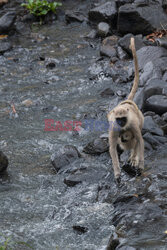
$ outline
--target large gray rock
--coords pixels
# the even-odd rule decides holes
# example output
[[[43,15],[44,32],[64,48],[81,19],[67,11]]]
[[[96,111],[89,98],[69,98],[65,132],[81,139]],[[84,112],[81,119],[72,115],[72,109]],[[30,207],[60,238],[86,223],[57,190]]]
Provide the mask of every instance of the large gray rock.
[[[144,132],[149,132],[156,135],[163,136],[163,134],[164,134],[162,129],[160,128],[159,127],[154,121],[151,116],[146,116],[144,119],[143,133]]]
[[[106,22],[111,24],[111,22],[115,19],[117,15],[117,11],[115,2],[114,1],[110,2],[109,1],[99,6],[94,8],[89,11],[89,20],[96,23],[102,22]]]
[[[98,155],[102,153],[107,152],[109,148],[108,142],[101,138],[98,138],[94,140],[95,141],[90,142],[84,147],[83,152],[87,153],[88,154],[94,155]]]
[[[65,18],[67,23],[76,22],[82,22],[86,20],[85,16],[81,13],[77,11],[69,10],[68,9],[65,13]]]
[[[145,86],[144,91],[144,98],[145,100],[154,95],[158,95],[167,94],[167,86],[166,82],[160,79],[156,78],[154,79],[152,79],[148,80]]]
[[[139,65],[139,69],[143,69],[146,64],[151,61],[154,64],[152,65],[156,65],[158,57],[159,58],[167,57],[167,50],[165,48],[152,46],[145,46],[147,47],[143,47],[137,51],[137,56]]]
[[[16,13],[14,12],[8,12],[0,18],[0,33],[6,33],[4,34],[8,33],[12,26],[14,22],[16,15]]]
[[[140,86],[144,86],[146,82],[150,79],[161,78],[163,77],[163,72],[167,71],[166,70],[167,60],[167,51],[165,48],[152,46],[147,46],[142,48],[137,51],[138,62],[139,64],[139,68],[141,72],[140,77]],[[132,68],[133,70],[135,69],[133,68]]]
[[[0,54],[2,54],[11,49],[12,47],[11,43],[5,39],[1,40],[0,41]]]
[[[138,4],[126,4],[122,6],[119,8],[118,23],[118,31],[123,34],[130,33],[130,32],[134,34],[141,34],[146,35],[157,29],[162,29],[162,25],[167,23],[167,16],[162,7],[161,7],[158,3],[153,5],[147,6],[138,7]]]
[[[100,48],[100,55],[102,56],[106,56],[112,58],[117,56],[117,53],[115,48],[111,46],[107,45],[102,45]]]
[[[164,108],[166,101],[161,104],[161,98],[159,100],[160,105],[161,105],[161,109],[159,109],[160,107],[159,105],[155,103],[151,106],[149,104],[151,100],[151,104],[152,102],[153,101],[155,97],[150,99],[148,99],[152,96],[155,96],[160,95],[162,97],[164,94],[167,95],[167,86],[166,82],[158,78],[154,78],[156,79],[152,79],[148,80],[144,88],[143,105],[142,107],[144,111],[154,111],[159,114],[162,114],[166,112],[166,108]],[[162,107],[163,105],[163,109]],[[148,101],[149,100],[149,103]]]
[[[62,168],[70,164],[80,157],[80,154],[75,146],[70,145],[66,145],[65,147],[52,155],[51,158],[52,165],[53,165],[57,172]]]
[[[135,39],[135,46],[136,50],[138,50],[143,47],[145,46],[143,42],[142,35],[140,35],[134,36],[134,35],[130,33],[119,39],[118,43],[127,53],[131,55],[132,53],[130,47],[129,49],[130,43],[131,36],[132,37],[136,38]]]
[[[154,95],[150,97],[146,100],[145,107],[145,109],[150,110],[160,115],[161,115],[166,112],[167,112],[167,99],[166,95]]]

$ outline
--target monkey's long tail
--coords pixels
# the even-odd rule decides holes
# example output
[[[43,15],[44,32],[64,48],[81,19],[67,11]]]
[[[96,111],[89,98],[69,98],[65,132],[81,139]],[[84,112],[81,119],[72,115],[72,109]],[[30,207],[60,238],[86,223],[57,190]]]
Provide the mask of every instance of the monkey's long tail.
[[[138,62],[136,52],[135,45],[135,41],[133,37],[131,37],[131,42],[130,44],[133,56],[135,68],[135,76],[132,88],[130,93],[128,97],[128,100],[133,100],[138,87],[139,79],[139,75]]]

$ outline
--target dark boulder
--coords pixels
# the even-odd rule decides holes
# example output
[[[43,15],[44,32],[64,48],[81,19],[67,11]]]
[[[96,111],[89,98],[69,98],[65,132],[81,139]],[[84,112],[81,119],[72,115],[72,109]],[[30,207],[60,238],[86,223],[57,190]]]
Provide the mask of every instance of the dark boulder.
[[[86,20],[85,16],[81,13],[77,11],[67,10],[65,13],[65,18],[67,23],[76,22],[82,22]]]
[[[134,0],[115,0],[117,8],[119,8],[121,6],[129,3],[129,4],[134,2]]]
[[[8,159],[5,154],[1,151],[0,152],[0,173],[4,172],[7,168],[8,166]]]
[[[53,165],[57,172],[62,168],[65,166],[70,164],[80,157],[80,154],[75,146],[70,145],[66,145],[65,147],[52,155],[51,158],[52,165]]]
[[[122,48],[123,47],[118,46],[117,49],[117,54],[119,59],[122,60],[128,59],[128,55],[127,54]]]
[[[145,132],[149,132],[155,135],[163,136],[163,130],[160,128],[159,127],[154,121],[151,116],[147,116],[144,118],[144,122],[143,131]]]
[[[146,110],[150,110],[160,115],[161,115],[166,112],[167,112],[167,99],[166,95],[154,95],[150,97],[146,100],[145,104],[145,108]]]
[[[167,57],[167,50],[165,48],[152,46],[147,46],[145,47],[144,47],[138,50],[137,53],[138,61],[139,65],[139,69],[143,69],[146,64],[151,61],[153,64],[154,66],[157,62],[157,59],[160,58]]]
[[[89,11],[89,20],[96,23],[102,22],[106,22],[110,24],[114,21],[117,15],[117,11],[115,2],[111,1],[110,3],[109,1],[99,6],[94,8]]]
[[[5,34],[9,32],[11,28],[14,23],[16,15],[16,13],[14,12],[7,12],[7,13],[3,15],[0,19],[0,32],[1,34],[5,33]]]
[[[102,153],[107,152],[109,148],[108,142],[105,140],[101,138],[98,138],[96,139],[92,142],[88,143],[83,149],[83,152],[89,154],[94,155],[98,155]]]
[[[114,95],[114,91],[110,88],[107,88],[99,94],[101,95],[99,96],[104,97],[110,97]]]
[[[160,79],[156,78],[154,79],[152,79],[148,80],[146,85],[144,89],[143,107],[142,107],[144,111],[153,111],[160,115],[166,112],[166,99],[165,95],[167,94],[167,87],[166,82]],[[155,104],[157,103],[152,103],[153,100],[153,102],[155,101],[159,103]],[[153,98],[149,99],[151,97]],[[155,96],[153,97],[151,96]],[[155,99],[156,97],[156,101]]]
[[[80,225],[76,224],[78,225],[73,225],[73,230],[77,231],[79,234],[82,234],[87,232],[88,230],[88,228],[82,225]]]
[[[145,46],[143,42],[142,35],[138,35],[134,36],[134,35],[130,33],[119,39],[118,43],[122,48],[123,49],[129,54],[132,55],[131,49],[129,48],[130,44],[130,40],[132,36],[133,37],[135,38],[135,46],[136,50],[138,50],[143,47]]]
[[[78,184],[82,182],[82,181],[76,178],[77,177],[72,175],[64,179],[64,182],[67,186],[72,187],[73,187]]]
[[[4,39],[2,40],[0,40],[0,54],[2,54],[11,49],[12,47],[11,42],[7,41],[9,40]]]
[[[160,140],[156,140],[158,139],[156,138],[151,134],[148,132],[147,133],[143,135],[143,139],[147,141],[152,147],[154,149],[155,149],[159,146],[162,144],[158,141]]]
[[[146,99],[153,95],[158,95],[167,94],[167,86],[166,82],[158,78],[154,78],[156,79],[152,79],[148,80],[146,85],[144,89],[144,98]]]
[[[102,45],[100,48],[100,55],[102,56],[106,56],[110,58],[116,57],[117,56],[117,52],[115,48],[111,46],[107,45]]]
[[[147,6],[137,6],[137,4],[126,4],[122,6],[119,8],[118,21],[118,31],[123,34],[130,33],[130,32],[134,34],[141,34],[146,35],[152,32],[157,29],[162,29],[162,24],[163,24],[167,23],[167,16],[163,10],[163,9],[158,3],[153,5]]]

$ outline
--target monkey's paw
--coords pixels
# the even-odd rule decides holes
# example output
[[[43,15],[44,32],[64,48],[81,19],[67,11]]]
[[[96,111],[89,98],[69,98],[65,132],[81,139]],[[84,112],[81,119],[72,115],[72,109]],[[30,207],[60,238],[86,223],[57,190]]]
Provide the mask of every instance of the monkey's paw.
[[[139,163],[139,160],[136,158],[131,158],[130,160],[130,164],[134,167],[138,167]]]
[[[120,176],[116,178],[115,177],[115,181],[118,186],[120,185],[121,181],[121,177]]]

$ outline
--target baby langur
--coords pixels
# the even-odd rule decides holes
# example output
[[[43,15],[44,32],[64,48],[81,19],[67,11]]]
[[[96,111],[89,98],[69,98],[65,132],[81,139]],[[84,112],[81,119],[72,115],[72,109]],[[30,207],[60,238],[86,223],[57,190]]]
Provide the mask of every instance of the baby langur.
[[[144,117],[142,113],[138,108],[133,99],[138,87],[139,77],[138,64],[135,46],[134,38],[131,38],[131,44],[130,44],[134,60],[135,68],[135,76],[133,85],[130,93],[127,100],[121,102],[112,110],[108,114],[108,120],[110,124],[109,137],[109,143],[110,147],[109,149],[112,160],[114,171],[115,178],[119,181],[120,175],[120,169],[117,148],[118,144],[122,150],[131,150],[130,156],[129,160],[131,165],[137,168],[142,169],[144,168],[144,143],[141,132],[143,125],[144,121]]]

